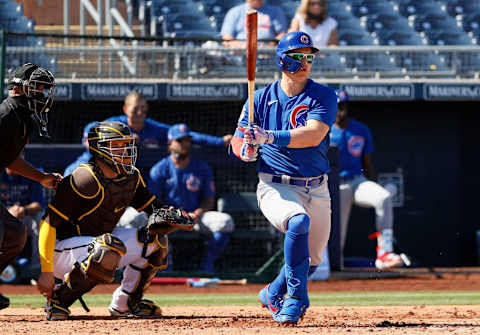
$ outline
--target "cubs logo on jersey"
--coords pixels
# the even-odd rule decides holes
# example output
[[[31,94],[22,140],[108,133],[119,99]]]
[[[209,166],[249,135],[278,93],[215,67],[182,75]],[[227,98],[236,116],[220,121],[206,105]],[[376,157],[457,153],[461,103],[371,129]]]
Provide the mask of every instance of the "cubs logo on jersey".
[[[201,183],[199,178],[193,175],[192,175],[188,177],[186,181],[186,186],[188,190],[192,192],[196,192],[198,191],[200,187],[200,183]]]
[[[349,139],[348,144],[348,150],[350,154],[356,157],[360,157],[362,154],[365,143],[365,139],[363,137],[359,136],[354,136]]]
[[[292,127],[292,128],[296,128],[301,127],[306,125],[306,120],[308,112],[308,106],[304,104],[297,106],[293,109],[293,110],[290,115],[290,123]]]

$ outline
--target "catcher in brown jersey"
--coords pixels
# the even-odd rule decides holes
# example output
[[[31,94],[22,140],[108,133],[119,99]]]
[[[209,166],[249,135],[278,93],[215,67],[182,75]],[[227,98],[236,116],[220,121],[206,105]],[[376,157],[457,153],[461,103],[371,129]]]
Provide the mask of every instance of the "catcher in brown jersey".
[[[38,289],[47,299],[46,311],[48,320],[65,320],[70,314],[69,307],[78,299],[83,303],[81,297],[99,283],[109,283],[113,281],[115,271],[125,266],[121,284],[114,293],[109,309],[112,316],[134,315],[139,316],[161,316],[160,308],[152,302],[142,298],[157,271],[167,267],[168,239],[167,234],[178,228],[188,230],[193,229],[193,221],[186,213],[172,207],[160,209],[164,204],[149,192],[135,164],[137,154],[134,138],[128,126],[119,122],[101,122],[90,130],[88,141],[92,158],[87,164],[83,164],[59,184],[55,196],[49,205],[40,227],[39,238],[39,248],[42,270],[38,283]],[[145,211],[150,217],[147,225],[138,229],[134,228],[116,228],[116,224],[128,205],[139,211]],[[55,287],[55,278],[59,279],[63,282]]]

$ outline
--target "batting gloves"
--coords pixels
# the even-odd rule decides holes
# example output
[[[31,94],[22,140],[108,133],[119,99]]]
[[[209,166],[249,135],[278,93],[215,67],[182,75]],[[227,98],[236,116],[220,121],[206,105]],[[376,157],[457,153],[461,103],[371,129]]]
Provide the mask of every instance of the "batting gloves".
[[[251,129],[245,131],[244,136],[245,139],[248,144],[254,144],[252,145],[263,144],[272,144],[274,140],[274,136],[273,132],[269,130],[265,130],[262,128],[255,125],[253,127],[253,134]]]
[[[258,145],[248,144],[245,140],[241,147],[240,152],[240,157],[242,161],[247,162],[254,162],[257,160],[258,154]]]

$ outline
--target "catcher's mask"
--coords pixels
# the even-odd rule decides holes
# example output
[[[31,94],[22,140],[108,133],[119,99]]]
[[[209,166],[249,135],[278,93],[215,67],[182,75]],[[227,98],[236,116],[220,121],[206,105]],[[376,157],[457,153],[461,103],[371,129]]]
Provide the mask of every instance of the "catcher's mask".
[[[11,73],[8,84],[9,89],[12,89],[15,85],[21,87],[27,99],[29,110],[33,112],[32,117],[38,128],[40,136],[50,138],[47,127],[48,121],[48,113],[53,103],[54,97],[55,78],[52,73],[48,70],[35,64],[27,63],[18,67]]]
[[[302,62],[294,58],[289,55],[292,51],[306,47],[310,48],[313,54],[317,54],[318,49],[313,46],[311,37],[307,33],[301,32],[290,32],[283,36],[279,42],[276,51],[277,66],[281,69],[279,70],[289,73],[295,73],[299,71],[302,65]]]
[[[121,122],[112,122],[104,121],[97,124],[90,128],[88,136],[88,141],[89,149],[92,155],[106,163],[114,171],[120,174],[133,174],[137,155],[137,148],[135,145],[135,139],[129,127]]]

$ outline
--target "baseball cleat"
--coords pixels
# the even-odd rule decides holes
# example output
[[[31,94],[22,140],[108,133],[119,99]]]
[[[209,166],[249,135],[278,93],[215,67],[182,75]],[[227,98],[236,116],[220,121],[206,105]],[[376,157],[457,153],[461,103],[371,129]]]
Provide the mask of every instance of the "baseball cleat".
[[[69,316],[71,312],[70,311],[67,307],[62,305],[59,301],[54,299],[51,299],[47,301],[45,308],[45,312],[47,313],[46,318],[47,320],[52,321],[59,321],[68,319]]]
[[[152,300],[142,299],[134,311],[127,310],[125,311],[121,311],[111,307],[108,308],[111,316],[120,317],[157,317],[162,316],[162,312],[160,307],[156,305]]]
[[[307,304],[303,301],[295,297],[288,297],[284,302],[280,312],[274,315],[274,320],[284,325],[296,325],[300,319],[304,316],[307,308]]]
[[[399,255],[392,252],[387,252],[382,255],[377,257],[375,263],[376,268],[379,269],[388,269],[398,267],[402,267],[405,263],[403,258]]]
[[[274,315],[279,312],[282,308],[283,300],[283,296],[276,294],[278,295],[273,295],[269,294],[269,284],[263,288],[259,293],[258,296],[258,300],[262,305],[262,307],[266,308]]]
[[[10,302],[9,298],[1,294],[0,295],[0,310],[9,307],[10,303]]]

